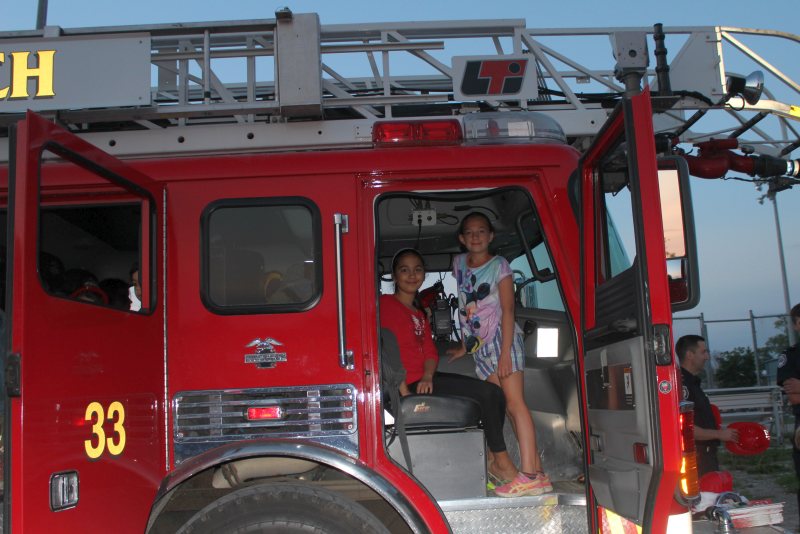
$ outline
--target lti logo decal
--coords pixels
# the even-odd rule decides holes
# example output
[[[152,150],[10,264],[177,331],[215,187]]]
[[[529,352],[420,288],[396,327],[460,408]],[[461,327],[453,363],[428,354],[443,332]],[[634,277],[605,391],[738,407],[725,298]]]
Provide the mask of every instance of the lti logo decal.
[[[54,58],[57,50],[39,50],[37,51],[17,51],[6,54],[0,51],[0,73],[7,72],[6,76],[0,77],[0,79],[10,79],[10,85],[0,86],[0,99],[18,99],[29,98],[28,81],[33,79],[38,83],[34,98],[54,97]]]
[[[474,101],[530,100],[538,98],[537,73],[535,66],[531,63],[533,59],[528,56],[502,55],[503,56],[453,56],[452,71],[454,99],[465,101]]]
[[[275,346],[282,346],[282,343],[270,337],[266,337],[262,339],[258,337],[246,345],[246,348],[254,348],[253,353],[246,354],[244,359],[245,363],[254,363],[259,368],[274,368],[277,362],[287,362],[287,356],[285,352],[276,352]]]
[[[521,91],[527,66],[528,60],[520,59],[513,60],[475,60],[466,62],[460,91],[465,95],[515,95]]]

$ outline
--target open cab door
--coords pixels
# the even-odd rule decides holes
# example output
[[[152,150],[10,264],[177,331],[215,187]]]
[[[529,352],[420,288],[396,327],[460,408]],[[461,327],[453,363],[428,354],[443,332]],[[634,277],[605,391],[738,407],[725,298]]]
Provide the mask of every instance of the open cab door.
[[[582,336],[588,478],[590,484],[591,530],[608,533],[621,522],[641,532],[666,532],[670,513],[688,518],[687,509],[675,500],[680,488],[681,452],[679,429],[679,404],[678,367],[672,355],[672,320],[659,183],[659,167],[655,151],[649,91],[625,98],[583,159],[579,167],[581,192],[582,297]]]
[[[5,368],[6,395],[4,532],[143,532],[156,491],[166,469],[163,299],[159,297],[163,278],[164,195],[158,183],[35,113],[30,112],[13,130],[7,225],[9,280],[5,312],[9,322],[10,341]],[[133,290],[141,305],[132,309],[129,287],[137,277],[142,291]],[[122,495],[112,488],[126,488]]]

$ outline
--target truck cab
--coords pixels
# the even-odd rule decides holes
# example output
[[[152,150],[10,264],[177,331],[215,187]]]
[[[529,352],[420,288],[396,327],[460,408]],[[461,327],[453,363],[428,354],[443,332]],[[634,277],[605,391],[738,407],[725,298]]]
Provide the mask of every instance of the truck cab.
[[[485,451],[481,430],[439,433],[419,428],[412,434],[410,470],[392,443],[396,429],[383,407],[378,301],[391,259],[399,249],[412,246],[422,252],[429,270],[443,278],[459,250],[456,229],[461,217],[477,209],[489,214],[496,229],[494,250],[508,259],[514,270],[516,318],[526,335],[526,398],[536,422],[543,464],[556,482],[556,494],[517,499],[538,522],[585,523],[587,498],[605,504],[609,513],[642,519],[659,503],[641,488],[654,484],[655,474],[668,480],[669,503],[679,483],[678,461],[681,454],[677,432],[650,414],[647,388],[660,364],[636,359],[652,329],[642,329],[639,285],[629,288],[628,304],[603,317],[607,324],[594,327],[596,357],[578,357],[587,341],[580,283],[587,283],[578,222],[584,176],[611,176],[613,185],[591,178],[600,199],[631,189],[615,155],[581,172],[580,155],[556,135],[512,143],[485,135],[499,120],[505,136],[526,119],[530,130],[559,131],[556,122],[530,112],[513,118],[481,116],[482,125],[439,120],[412,123],[416,130],[444,128],[452,132],[430,144],[411,136],[382,139],[384,128],[403,126],[402,120],[375,124],[375,149],[318,153],[201,157],[121,163],[31,113],[18,129],[18,179],[9,211],[13,238],[12,338],[29,348],[11,351],[9,365],[18,370],[19,390],[34,399],[25,411],[41,415],[11,431],[23,450],[43,448],[11,464],[11,474],[51,486],[49,508],[29,517],[19,509],[27,528],[43,528],[55,518],[83,523],[82,504],[113,481],[137,488],[123,511],[108,507],[109,520],[123,512],[155,532],[171,530],[188,516],[187,532],[213,522],[209,508],[227,502],[225,517],[264,498],[263,491],[341,486],[335,495],[386,526],[407,520],[412,531],[456,526],[464,515],[506,506],[486,489]],[[640,248],[626,253],[606,214],[596,231],[609,250],[590,271],[604,273],[603,285],[639,279]],[[132,311],[108,281],[124,288],[134,268],[141,286],[141,309]],[[441,438],[456,451],[470,443],[473,455],[426,468]],[[45,455],[49,435],[77,448],[75,455]],[[447,334],[440,333],[441,350],[457,339],[447,297]],[[663,382],[674,380],[675,362],[662,354]],[[35,502],[35,483],[22,485],[22,502]],[[665,403],[677,420],[678,403]],[[58,358],[48,348],[56,337]],[[456,372],[475,373],[463,364]]]
[[[399,95],[363,96],[358,83],[336,82],[361,96],[350,102],[338,84],[302,79],[300,65],[318,67],[323,40],[341,41],[350,28],[320,28],[317,16],[281,13],[266,24],[210,26],[201,55],[184,58],[176,43],[196,38],[197,28],[126,28],[99,38],[137,45],[152,38],[153,65],[184,76],[186,62],[211,58],[211,43],[247,42],[246,57],[266,53],[253,35],[267,31],[277,63],[272,98],[255,99],[256,84],[229,90],[234,102],[209,102],[186,86],[176,102],[160,102],[170,83],[157,92],[152,109],[118,107],[84,130],[55,122],[47,107],[16,116],[9,128],[7,164],[0,168],[4,217],[6,361],[4,440],[4,531],[222,532],[234,528],[280,528],[287,523],[334,532],[479,532],[501,520],[511,532],[537,530],[689,532],[691,500],[697,493],[690,411],[680,402],[679,371],[672,353],[671,311],[690,308],[699,299],[687,167],[680,159],[657,157],[650,90],[640,85],[642,68],[626,66],[626,90],[602,127],[584,144],[550,114],[530,111],[525,96],[494,95],[495,111]],[[496,229],[492,252],[507,259],[513,271],[515,318],[525,336],[525,398],[534,419],[542,464],[554,483],[554,493],[503,500],[487,488],[486,453],[480,420],[442,427],[449,412],[426,424],[404,426],[387,408],[379,298],[388,292],[392,256],[405,247],[420,250],[429,273],[429,312],[439,352],[460,342],[449,275],[459,247],[456,231],[463,217],[474,210],[486,214]],[[501,57],[509,84],[483,90],[531,91],[530,81],[518,80],[525,57]],[[461,59],[464,80],[475,82],[485,60]],[[440,369],[474,376],[468,358],[454,364],[442,357]],[[86,112],[71,108],[58,116],[74,125]],[[64,57],[87,36],[76,34],[65,40]],[[512,458],[519,460],[511,427],[504,432]],[[447,34],[488,31],[468,24]],[[352,39],[369,39],[375,28],[362,28]],[[461,99],[476,87],[462,82]]]

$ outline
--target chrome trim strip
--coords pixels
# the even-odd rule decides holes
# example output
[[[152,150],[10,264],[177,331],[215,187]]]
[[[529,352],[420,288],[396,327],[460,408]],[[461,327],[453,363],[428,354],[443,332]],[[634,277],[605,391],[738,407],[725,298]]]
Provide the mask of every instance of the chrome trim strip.
[[[485,509],[494,509],[528,507],[555,506],[561,505],[586,507],[586,495],[566,493],[548,493],[544,495],[516,497],[512,499],[497,497],[478,498],[443,501],[439,501],[439,505],[444,512],[457,511],[473,511]]]
[[[331,449],[308,443],[294,440],[275,440],[273,441],[262,441],[231,443],[190,459],[170,473],[163,479],[155,500],[156,503],[178,485],[192,476],[211,467],[242,458],[276,456],[290,457],[315,461],[339,470],[365,484],[387,501],[401,516],[414,533],[421,534],[428,531],[423,519],[405,496],[384,477],[366,466]]]
[[[322,385],[264,388],[186,391],[177,393],[172,400],[174,459],[175,463],[182,463],[197,455],[226,443],[235,442],[241,443],[248,440],[287,439],[306,440],[321,443],[355,458],[358,454],[358,439],[357,390],[353,384],[327,384]],[[269,407],[280,406],[282,414],[279,420],[250,421],[247,417],[247,409],[251,407]]]
[[[169,437],[170,429],[169,419],[170,415],[169,404],[168,356],[167,307],[167,194],[166,187],[162,188],[162,234],[161,238],[162,244],[162,308],[163,336],[162,340],[163,346],[163,404],[162,413],[164,424],[164,452],[165,470],[170,470],[170,441]]]

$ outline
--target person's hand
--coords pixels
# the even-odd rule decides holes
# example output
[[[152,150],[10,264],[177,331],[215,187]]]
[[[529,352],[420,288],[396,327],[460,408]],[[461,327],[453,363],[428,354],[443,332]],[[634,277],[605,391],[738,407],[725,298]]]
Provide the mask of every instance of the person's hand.
[[[734,429],[730,428],[719,429],[719,440],[724,442],[733,441],[738,441],[738,431]]]
[[[789,378],[783,382],[783,391],[788,394],[800,394],[800,380],[796,378]]]
[[[497,375],[501,379],[511,375],[513,371],[513,367],[511,357],[509,353],[510,352],[502,351],[498,361]]]
[[[423,375],[417,384],[416,391],[417,394],[433,394],[433,389],[432,376]]]
[[[401,396],[405,397],[411,394],[411,392],[406,383],[402,382],[399,387],[399,391]]]
[[[448,357],[448,362],[452,362],[466,355],[466,350],[463,344],[456,347],[447,349],[445,353]]]
[[[796,378],[789,378],[783,382],[782,389],[786,394],[790,404],[795,405],[800,404],[800,380]]]

